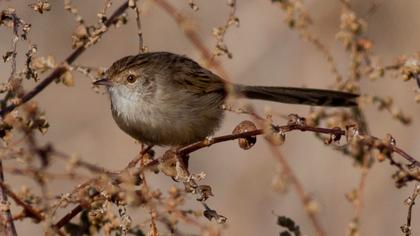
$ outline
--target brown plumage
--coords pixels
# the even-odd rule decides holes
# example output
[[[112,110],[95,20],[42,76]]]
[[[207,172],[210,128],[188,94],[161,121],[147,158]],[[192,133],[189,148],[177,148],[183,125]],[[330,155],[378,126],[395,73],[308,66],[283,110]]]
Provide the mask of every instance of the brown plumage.
[[[94,83],[107,86],[111,99],[112,114],[119,127],[136,139],[147,144],[164,145],[183,145],[201,140],[210,135],[218,128],[223,117],[223,111],[219,108],[224,102],[228,91],[227,85],[232,86],[234,92],[241,97],[286,103],[323,106],[355,106],[358,95],[344,92],[328,90],[284,87],[252,86],[233,84],[229,84],[218,76],[187,57],[167,52],[151,52],[122,58],[115,62],[108,70],[108,78]]]

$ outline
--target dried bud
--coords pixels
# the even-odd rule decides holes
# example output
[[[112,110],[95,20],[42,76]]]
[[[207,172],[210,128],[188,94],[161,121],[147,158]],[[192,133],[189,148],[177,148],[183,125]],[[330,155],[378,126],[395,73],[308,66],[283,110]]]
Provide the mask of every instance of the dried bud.
[[[210,221],[214,218],[218,224],[222,224],[226,222],[227,220],[228,219],[224,216],[218,214],[216,210],[210,209],[205,203],[205,211],[203,213],[204,216]]]
[[[40,0],[36,3],[28,5],[33,9],[33,10],[39,12],[37,13],[43,14],[43,13],[51,10],[51,6],[49,2],[48,4],[48,1],[44,1]]]
[[[94,187],[89,187],[87,191],[87,195],[91,198],[95,197],[95,196],[99,195],[100,192]]]
[[[65,86],[72,87],[75,85],[74,79],[72,73],[70,71],[66,71],[60,78],[60,79]]]
[[[402,232],[406,235],[411,235],[411,228],[406,224],[405,224],[400,227],[400,228]]]
[[[84,24],[79,24],[72,35],[72,46],[73,48],[77,48],[82,46],[87,42],[89,37],[89,33],[88,30]]]
[[[420,195],[420,184],[417,184],[415,188],[415,193],[416,195]]]
[[[366,38],[360,38],[356,40],[357,49],[360,51],[366,51],[370,49],[371,49],[373,44],[372,41]]]
[[[209,146],[213,144],[214,142],[214,137],[212,136],[207,136],[203,141],[206,146]]]
[[[129,0],[128,2],[128,6],[131,8],[135,8],[136,6],[136,0]]]
[[[10,202],[6,201],[1,201],[0,204],[0,211],[1,211],[5,212],[10,210]]]
[[[289,121],[288,119],[288,125],[299,125],[303,126],[306,125],[306,119],[303,117],[301,117],[296,114],[289,114],[288,117]]]
[[[257,128],[253,122],[246,120],[245,120],[236,126],[232,133],[233,134],[238,134],[252,131],[257,130]],[[256,141],[256,136],[247,136],[249,137],[240,138],[238,139],[238,143],[241,149],[247,150],[251,148],[255,145]]]
[[[414,99],[416,103],[420,103],[420,94],[416,94]]]
[[[331,133],[328,138],[324,140],[325,145],[326,144],[330,144],[334,142],[337,143],[340,141],[342,135],[341,132],[341,128],[337,127],[335,127],[333,128],[334,132],[335,133]]]
[[[177,187],[173,186],[172,185],[168,191],[169,195],[173,198],[177,198],[177,197],[181,196],[181,192]]]
[[[384,162],[382,161],[386,160],[387,157],[384,153],[380,152],[375,156],[376,158],[379,162]]]
[[[305,209],[310,213],[315,214],[313,213],[318,213],[319,211],[319,207],[318,203],[313,200],[308,201],[305,205]]]
[[[410,197],[408,197],[404,202],[405,205],[409,206],[413,204],[413,199]]]
[[[212,194],[212,190],[210,186],[208,185],[199,185],[194,189],[194,193],[199,195],[200,196],[196,199],[199,201],[205,201],[211,196],[215,196]]]
[[[196,11],[200,10],[199,9],[198,5],[193,1],[195,0],[189,0],[188,4],[192,10]]]
[[[32,60],[31,67],[35,70],[41,73],[42,73],[48,70],[49,69],[54,68],[56,65],[54,58],[51,56],[47,56],[49,57],[37,57]]]
[[[386,134],[386,138],[385,136],[384,141],[386,144],[392,145],[390,146],[394,146],[396,145],[396,141],[392,136],[391,134]]]
[[[3,61],[6,62],[8,62],[12,57],[16,55],[17,54],[12,51],[8,51],[4,54],[6,55],[1,56],[3,57]]]

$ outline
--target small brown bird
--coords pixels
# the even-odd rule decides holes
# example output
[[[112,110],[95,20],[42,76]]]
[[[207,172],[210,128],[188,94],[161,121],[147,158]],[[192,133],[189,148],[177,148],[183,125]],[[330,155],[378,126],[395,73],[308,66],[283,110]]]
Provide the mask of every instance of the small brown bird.
[[[214,133],[220,125],[224,112],[221,107],[227,96],[227,85],[231,86],[234,92],[241,97],[285,103],[321,106],[355,106],[358,95],[350,93],[328,90],[285,87],[251,86],[228,83],[215,74],[204,68],[188,57],[166,52],[152,52],[124,57],[113,63],[107,72],[107,78],[98,80],[93,84],[106,86],[110,96],[112,115],[119,127],[129,135],[143,143],[150,145],[169,145],[174,146],[185,145],[202,140]]]

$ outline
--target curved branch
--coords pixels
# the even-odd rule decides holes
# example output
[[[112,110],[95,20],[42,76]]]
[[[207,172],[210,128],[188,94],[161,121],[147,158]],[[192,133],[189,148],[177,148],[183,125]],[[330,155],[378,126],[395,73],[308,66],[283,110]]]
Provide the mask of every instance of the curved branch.
[[[178,149],[177,154],[181,156],[185,156],[202,148],[210,146],[217,143],[249,137],[265,134],[265,129],[256,129],[258,130],[249,131],[236,134],[232,134],[211,138],[188,145]],[[337,141],[342,136],[346,135],[346,130],[337,127],[333,128],[327,128],[315,127],[309,126],[304,123],[290,123],[282,126],[272,126],[275,131],[284,133],[292,131],[299,130],[303,132],[307,131],[316,133],[329,134],[334,136]],[[387,149],[390,153],[396,153],[410,163],[410,166],[420,167],[420,162],[400,148],[395,145],[391,144],[386,144],[380,139],[374,136],[364,135],[360,135],[362,144],[372,148],[372,147],[383,148]],[[161,161],[163,157],[151,161],[144,167],[148,168],[157,165]],[[416,181],[420,181],[420,177],[415,177]]]

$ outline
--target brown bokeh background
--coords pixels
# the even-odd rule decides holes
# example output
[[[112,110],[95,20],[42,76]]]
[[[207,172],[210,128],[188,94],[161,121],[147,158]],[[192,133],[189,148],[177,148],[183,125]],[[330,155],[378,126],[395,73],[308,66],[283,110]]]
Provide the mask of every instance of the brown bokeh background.
[[[241,150],[235,142],[227,142],[192,153],[191,170],[196,173],[203,171],[208,175],[203,183],[211,185],[215,196],[207,202],[229,219],[224,235],[278,235],[280,227],[276,225],[276,214],[289,216],[296,221],[306,235],[314,235],[314,230],[293,188],[284,194],[274,192],[270,186],[278,165],[263,139],[259,139],[255,147],[248,151]],[[268,0],[238,0],[237,16],[240,20],[240,28],[232,27],[226,35],[226,42],[234,57],[230,59],[222,58],[223,64],[233,81],[248,84],[299,86],[325,88],[333,83],[334,77],[326,60],[313,46],[299,38],[296,32],[290,30],[283,22],[283,12]],[[139,145],[117,128],[111,117],[108,98],[91,90],[91,80],[75,72],[76,86],[71,88],[53,84],[35,99],[45,111],[51,126],[46,135],[40,135],[42,142],[51,142],[60,150],[80,155],[83,160],[116,170],[123,168],[139,150]],[[307,191],[320,206],[319,219],[329,235],[344,235],[348,224],[353,216],[353,206],[344,198],[346,193],[357,187],[362,170],[353,166],[353,161],[328,147],[309,133],[294,132],[287,135],[286,143],[280,148]],[[367,35],[374,41],[374,51],[381,59],[384,64],[391,64],[399,55],[416,53],[420,48],[420,20],[418,13],[420,2],[415,0],[395,1],[380,1],[380,6],[372,16],[366,14],[373,1],[353,0],[356,13],[364,16],[369,25]],[[401,235],[400,226],[405,223],[407,208],[402,202],[412,193],[412,186],[396,189],[391,178],[394,169],[386,163],[376,163],[369,173],[364,198],[365,202],[361,224],[361,235]],[[376,82],[362,81],[362,93],[393,96],[397,105],[413,117],[412,126],[406,127],[392,119],[391,115],[371,106],[364,108],[372,134],[381,137],[390,132],[397,140],[398,144],[414,157],[420,158],[420,150],[417,146],[420,140],[419,105],[414,102],[414,81],[405,83],[389,76]],[[41,15],[32,11],[27,5],[35,1],[0,1],[0,9],[12,7],[17,9],[17,14],[32,24],[31,39],[39,48],[39,55],[53,55],[59,62],[71,52],[71,35],[75,26],[74,18],[63,10],[63,1],[52,1],[52,11]],[[142,17],[145,45],[152,51],[169,51],[187,55],[199,61],[199,54],[173,20],[151,1],[140,1],[145,3]],[[133,12],[129,12],[132,20],[127,26],[110,30],[98,44],[89,49],[77,60],[76,64],[106,67],[120,57],[138,52],[138,44]],[[341,72],[347,73],[349,59],[335,39],[335,34],[338,30],[341,5],[338,0],[308,1],[304,2],[314,21],[312,29],[330,49]],[[211,33],[212,28],[224,24],[229,10],[225,0],[197,1],[200,10],[196,12],[190,9],[186,1],[171,0],[173,4],[191,18],[191,26],[195,27],[208,47],[214,47],[215,40]],[[304,116],[308,113],[308,107],[253,101],[259,112],[263,112],[269,108],[282,114],[297,113]],[[96,22],[96,14],[103,6],[103,1],[80,1],[73,1],[89,24]],[[20,235],[42,235],[42,226],[26,220],[16,223]],[[217,134],[229,134],[235,125],[248,116],[229,113]],[[0,27],[0,49],[2,55],[11,48],[11,38],[10,30]],[[152,186],[165,190],[174,183],[171,179],[161,175],[157,176],[151,174]],[[22,185],[34,186],[30,180],[6,174],[6,181],[16,190]],[[69,191],[78,183],[66,181],[56,181],[51,184],[53,193]],[[420,208],[415,205],[413,213],[413,235],[420,234]],[[9,64],[0,63],[0,77],[3,83],[8,77],[10,69]],[[134,220],[143,218],[148,212],[139,208],[129,211]],[[23,66],[25,43],[19,43],[19,66]],[[198,210],[201,206],[191,197],[187,206]],[[63,171],[64,166],[56,162],[55,171]],[[123,1],[115,0],[112,10]],[[25,82],[28,89],[34,85],[29,82]],[[158,148],[156,153],[161,154],[163,149]],[[275,118],[279,124],[285,120]],[[14,163],[6,162],[6,167]]]

